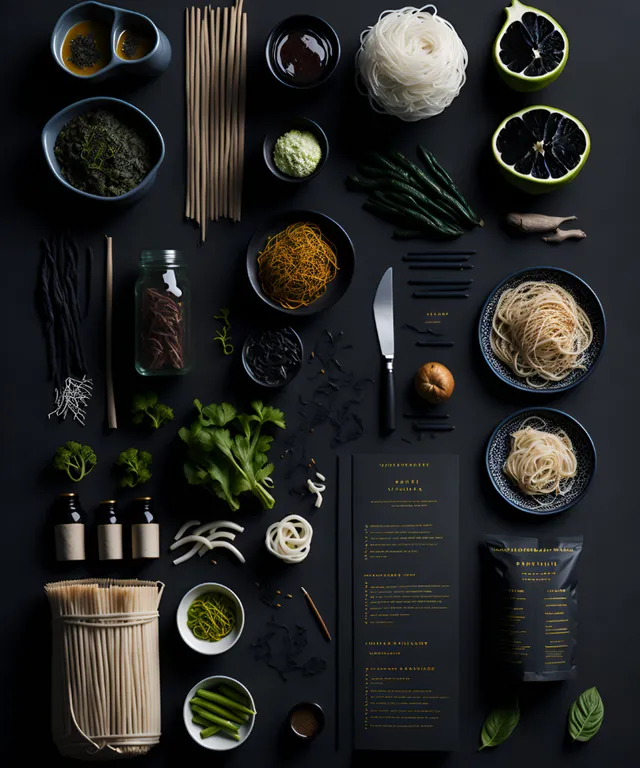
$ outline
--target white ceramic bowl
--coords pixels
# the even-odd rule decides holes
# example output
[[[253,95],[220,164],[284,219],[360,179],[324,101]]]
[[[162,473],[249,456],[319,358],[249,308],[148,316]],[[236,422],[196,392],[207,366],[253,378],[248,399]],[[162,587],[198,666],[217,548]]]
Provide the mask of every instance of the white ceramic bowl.
[[[242,603],[236,594],[226,586],[218,583],[203,583],[196,586],[187,592],[179,603],[176,615],[178,630],[184,642],[192,649],[204,655],[217,655],[228,651],[239,639],[243,631],[245,618]],[[210,592],[215,592],[224,595],[230,599],[234,605],[236,616],[236,625],[230,634],[218,641],[213,642],[198,640],[187,625],[187,611],[194,600],[201,595]]]
[[[237,680],[223,675],[216,675],[202,680],[190,690],[185,700],[183,708],[183,716],[186,729],[193,740],[205,749],[216,751],[226,751],[236,748],[245,742],[251,733],[255,720],[255,715],[250,716],[246,723],[239,727],[240,742],[219,733],[213,735],[204,740],[200,736],[201,726],[192,723],[192,715],[190,700],[195,697],[197,690],[201,688],[212,689],[222,683],[246,695],[250,703],[250,708],[256,711],[255,703],[248,689]]]

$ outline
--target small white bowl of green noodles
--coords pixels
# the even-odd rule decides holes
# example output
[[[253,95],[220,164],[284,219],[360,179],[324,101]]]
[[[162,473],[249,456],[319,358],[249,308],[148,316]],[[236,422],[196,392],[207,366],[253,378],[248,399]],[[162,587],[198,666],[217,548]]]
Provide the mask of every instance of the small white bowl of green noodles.
[[[194,587],[185,594],[178,606],[176,617],[179,634],[185,643],[195,651],[204,655],[217,655],[225,652],[234,646],[242,634],[245,619],[243,606],[237,595],[226,586],[216,583],[203,583]]]
[[[247,740],[252,731],[256,715],[256,708],[254,700],[247,688],[237,680],[223,675],[216,675],[202,680],[191,688],[185,699],[183,707],[183,716],[186,729],[193,740],[203,748],[213,751],[226,751],[236,748]]]

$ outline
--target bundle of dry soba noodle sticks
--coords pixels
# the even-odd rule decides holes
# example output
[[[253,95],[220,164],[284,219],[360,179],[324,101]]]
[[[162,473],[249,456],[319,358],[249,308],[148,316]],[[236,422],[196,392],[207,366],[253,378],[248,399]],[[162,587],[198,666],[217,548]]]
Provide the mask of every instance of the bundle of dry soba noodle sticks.
[[[103,579],[51,582],[45,588],[52,612],[53,629],[52,680],[52,727],[54,740],[62,756],[85,760],[106,760],[132,757],[145,754],[159,741],[161,724],[158,625],[158,611],[163,585],[150,581]]]
[[[187,113],[187,158],[186,217],[194,220],[200,225],[202,241],[206,239],[207,221],[225,217],[239,222],[241,215],[242,184],[244,161],[246,90],[247,15],[243,11],[243,0],[237,0],[231,8],[191,7],[186,9],[186,91]]]

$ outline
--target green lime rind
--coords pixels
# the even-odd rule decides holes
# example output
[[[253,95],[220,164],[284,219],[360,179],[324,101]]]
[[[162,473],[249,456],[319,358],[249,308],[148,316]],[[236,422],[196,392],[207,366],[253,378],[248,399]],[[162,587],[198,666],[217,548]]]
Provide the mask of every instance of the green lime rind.
[[[507,18],[495,41],[493,48],[493,58],[497,71],[504,82],[514,90],[521,92],[532,92],[543,89],[557,79],[565,67],[569,57],[569,40],[563,29],[552,16],[536,8],[524,4],[517,0],[512,0],[512,5],[505,8]],[[565,46],[563,59],[560,63],[552,72],[537,76],[527,76],[521,73],[512,72],[501,62],[499,54],[501,41],[510,24],[521,19],[525,12],[532,12],[547,19],[556,28],[563,38]]]
[[[506,117],[495,131],[492,138],[492,149],[494,157],[501,171],[507,180],[517,188],[530,194],[543,194],[555,191],[567,185],[577,176],[584,166],[589,156],[591,148],[591,141],[589,133],[582,122],[568,112],[558,108],[541,105],[534,105],[523,109]],[[529,175],[521,174],[503,161],[496,145],[499,134],[505,127],[509,120],[523,115],[536,109],[543,109],[550,112],[562,114],[572,120],[583,131],[586,142],[586,147],[577,166],[566,175],[558,179],[536,179]]]

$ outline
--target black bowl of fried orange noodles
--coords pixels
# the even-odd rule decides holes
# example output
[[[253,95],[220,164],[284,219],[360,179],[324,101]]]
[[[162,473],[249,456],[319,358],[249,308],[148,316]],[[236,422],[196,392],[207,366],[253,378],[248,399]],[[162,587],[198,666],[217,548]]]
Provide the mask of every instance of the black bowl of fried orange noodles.
[[[299,210],[280,214],[269,220],[253,234],[247,250],[247,270],[250,283],[261,300],[274,309],[284,313],[308,316],[328,309],[336,304],[346,292],[352,280],[355,263],[354,245],[343,227],[334,220],[320,212]]]

